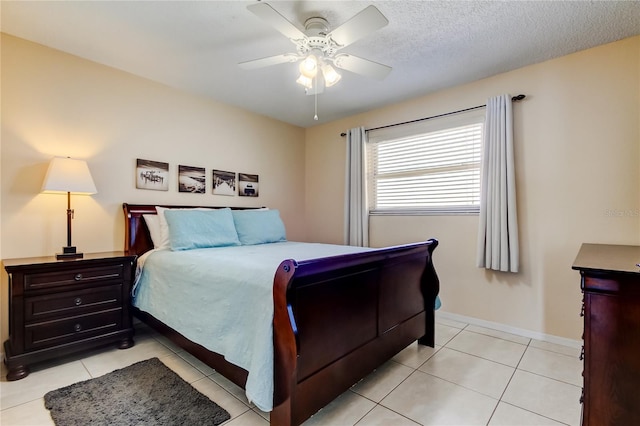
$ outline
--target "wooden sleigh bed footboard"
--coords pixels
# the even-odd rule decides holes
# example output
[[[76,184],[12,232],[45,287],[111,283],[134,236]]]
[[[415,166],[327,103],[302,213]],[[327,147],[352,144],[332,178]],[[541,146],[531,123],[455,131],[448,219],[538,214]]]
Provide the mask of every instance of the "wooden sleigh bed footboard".
[[[274,350],[274,407],[270,414],[272,426],[297,426],[414,341],[433,347],[434,343],[434,306],[440,287],[431,256],[439,241],[433,239],[425,242],[373,250],[368,252],[336,256],[300,262],[289,259],[282,262],[275,273],[273,290],[274,304],[273,336]],[[137,316],[177,344],[238,385],[244,387],[248,375],[245,370],[227,362],[223,357],[186,338],[145,312],[133,309]],[[142,218],[142,214],[155,214],[155,206],[123,204],[126,226],[125,252],[140,255],[151,248],[150,239]]]
[[[368,253],[335,257],[296,264],[293,260],[284,261],[277,270],[274,287],[274,305],[275,384],[274,409],[271,414],[271,425],[298,425],[414,341],[430,346],[434,346],[434,305],[438,290],[438,280],[430,257],[437,244],[436,239],[425,243],[383,249]]]

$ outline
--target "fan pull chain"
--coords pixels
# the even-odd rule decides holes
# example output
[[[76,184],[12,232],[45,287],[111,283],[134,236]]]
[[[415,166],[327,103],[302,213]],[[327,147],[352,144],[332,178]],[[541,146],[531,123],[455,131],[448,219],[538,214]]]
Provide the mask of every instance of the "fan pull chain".
[[[316,89],[315,98],[315,111],[314,120],[316,121],[318,120],[317,109],[317,91]]]
[[[314,75],[314,85],[315,89],[314,100],[314,120],[316,121],[318,120],[317,109],[317,95],[318,93],[317,88],[318,90],[317,83],[317,73],[315,77]]]

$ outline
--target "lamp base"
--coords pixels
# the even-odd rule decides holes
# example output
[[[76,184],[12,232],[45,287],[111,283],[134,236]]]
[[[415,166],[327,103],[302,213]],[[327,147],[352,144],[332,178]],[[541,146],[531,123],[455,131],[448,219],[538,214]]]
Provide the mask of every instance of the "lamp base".
[[[59,260],[65,260],[83,258],[83,253],[80,252],[76,252],[76,247],[74,246],[66,246],[68,247],[63,247],[63,252],[61,253],[57,253],[55,257]]]

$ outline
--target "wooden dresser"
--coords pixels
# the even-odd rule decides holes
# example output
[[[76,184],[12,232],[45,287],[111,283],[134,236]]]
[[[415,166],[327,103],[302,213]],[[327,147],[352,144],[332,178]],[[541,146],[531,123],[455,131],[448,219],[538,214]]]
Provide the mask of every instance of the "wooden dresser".
[[[583,355],[584,359],[583,416],[583,425],[640,425],[640,266],[640,246],[607,245],[597,244],[583,244],[575,260],[572,268],[579,271],[581,275],[581,287],[583,292],[584,340]]]
[[[83,259],[67,260],[58,260],[54,257],[11,259],[2,261],[9,276],[9,339],[4,344],[6,364],[8,368],[7,380],[18,380],[29,375],[29,364],[112,343],[123,349],[133,345],[132,315],[129,306],[135,256],[125,256],[123,252],[85,254]]]

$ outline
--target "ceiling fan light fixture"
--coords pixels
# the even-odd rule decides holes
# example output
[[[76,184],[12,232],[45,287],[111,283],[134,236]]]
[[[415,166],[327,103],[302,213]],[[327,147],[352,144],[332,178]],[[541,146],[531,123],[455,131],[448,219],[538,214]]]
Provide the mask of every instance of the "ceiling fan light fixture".
[[[325,82],[325,87],[330,87],[340,81],[341,75],[329,64],[323,64],[322,69],[321,67],[322,72]]]
[[[315,55],[309,54],[300,64],[299,69],[302,75],[310,79],[316,76],[318,67],[318,60]]]
[[[390,21],[374,6],[370,5],[336,28],[331,29],[328,20],[319,16],[313,16],[306,20],[302,31],[269,4],[259,0],[258,2],[247,6],[247,9],[288,38],[296,47],[296,53],[288,53],[240,63],[242,69],[252,69],[289,62],[299,62],[300,77],[295,81],[304,87],[307,94],[317,95],[340,81],[341,77],[336,68],[382,80],[391,71],[391,67],[348,54],[337,52],[373,32],[386,26]]]

